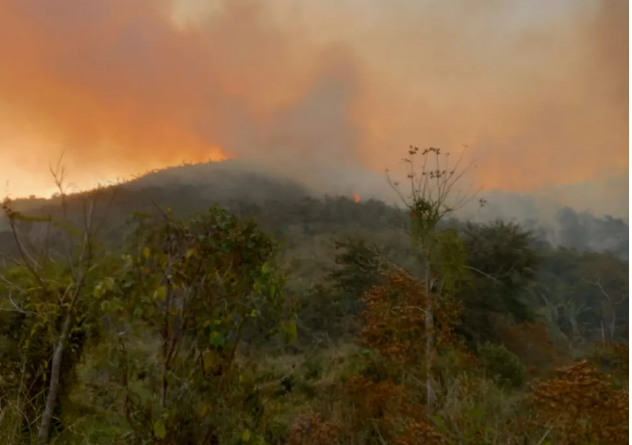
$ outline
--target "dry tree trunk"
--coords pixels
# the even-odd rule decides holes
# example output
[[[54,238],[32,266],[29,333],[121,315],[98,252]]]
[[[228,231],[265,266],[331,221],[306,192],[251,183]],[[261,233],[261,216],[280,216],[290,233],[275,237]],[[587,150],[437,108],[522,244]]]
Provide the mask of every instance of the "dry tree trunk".
[[[426,312],[425,316],[426,328],[426,395],[428,407],[432,406],[434,403],[434,393],[432,387],[432,357],[434,338],[434,329],[433,306],[431,291],[431,275],[429,267],[426,266],[425,282],[426,292]]]
[[[44,411],[38,433],[38,445],[47,445],[49,442],[50,429],[52,421],[55,405],[59,391],[61,368],[61,364],[66,343],[70,335],[72,317],[70,309],[69,310],[55,349],[51,366],[51,374],[49,390]]]

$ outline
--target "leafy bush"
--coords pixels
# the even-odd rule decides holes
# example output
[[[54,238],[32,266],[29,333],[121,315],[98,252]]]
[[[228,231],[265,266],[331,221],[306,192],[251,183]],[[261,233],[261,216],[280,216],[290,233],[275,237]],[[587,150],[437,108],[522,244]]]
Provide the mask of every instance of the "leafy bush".
[[[485,371],[488,376],[497,379],[500,385],[516,388],[522,387],[526,383],[527,377],[526,367],[517,356],[503,346],[494,344],[487,342],[479,348],[479,359],[482,366],[484,366]]]

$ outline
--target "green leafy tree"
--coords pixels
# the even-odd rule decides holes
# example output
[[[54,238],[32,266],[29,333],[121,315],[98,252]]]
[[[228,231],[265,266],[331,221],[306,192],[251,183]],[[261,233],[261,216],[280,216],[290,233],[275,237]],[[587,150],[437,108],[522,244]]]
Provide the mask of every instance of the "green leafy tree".
[[[460,230],[467,256],[466,267],[471,273],[468,285],[461,288],[457,296],[463,303],[462,323],[459,327],[460,332],[469,342],[480,342],[491,341],[497,343],[501,341],[494,329],[493,317],[503,317],[512,322],[522,323],[534,321],[535,315],[534,301],[527,298],[529,287],[533,281],[539,264],[536,252],[532,249],[531,234],[521,228],[518,224],[497,221],[487,224],[478,224],[468,223]]]
[[[242,347],[242,358],[247,356],[243,334],[262,318],[266,327],[276,329],[286,341],[295,341],[297,333],[292,308],[283,292],[284,276],[274,265],[275,243],[250,220],[242,220],[219,208],[210,208],[206,213],[184,219],[176,218],[166,211],[159,222],[141,219],[129,254],[124,257],[125,264],[120,272],[103,280],[95,290],[94,296],[105,311],[118,316],[120,345],[117,353],[119,362],[127,364],[121,369],[119,389],[125,394],[126,417],[139,440],[153,439],[159,443],[206,443],[230,438],[226,436],[241,428],[255,434],[261,427],[261,408],[256,393],[248,394],[242,375],[244,363],[238,364],[238,351]],[[154,365],[139,372],[144,363],[132,362],[128,351],[132,338],[142,338],[144,332],[157,341],[153,350]],[[246,410],[238,408],[242,396],[254,402]]]

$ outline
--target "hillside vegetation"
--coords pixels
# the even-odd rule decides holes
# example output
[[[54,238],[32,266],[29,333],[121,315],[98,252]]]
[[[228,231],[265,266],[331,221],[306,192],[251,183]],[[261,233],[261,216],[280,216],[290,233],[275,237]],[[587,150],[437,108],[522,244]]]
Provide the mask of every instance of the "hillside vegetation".
[[[172,171],[158,172],[127,184],[71,195],[62,193],[51,200],[4,201],[4,230],[0,232],[0,440],[1,444],[338,444],[343,445],[422,444],[620,444],[628,441],[628,287],[627,237],[609,251],[590,251],[578,216],[565,210],[561,244],[552,245],[537,228],[508,221],[473,223],[454,218],[459,203],[474,196],[454,196],[459,170],[446,168],[438,149],[410,150],[410,175],[402,181],[401,210],[374,199],[357,203],[347,197],[315,197],[297,184],[246,172],[231,172],[208,179],[200,166],[188,166],[190,182]],[[593,220],[590,233],[596,234],[605,227],[621,232],[617,219]]]

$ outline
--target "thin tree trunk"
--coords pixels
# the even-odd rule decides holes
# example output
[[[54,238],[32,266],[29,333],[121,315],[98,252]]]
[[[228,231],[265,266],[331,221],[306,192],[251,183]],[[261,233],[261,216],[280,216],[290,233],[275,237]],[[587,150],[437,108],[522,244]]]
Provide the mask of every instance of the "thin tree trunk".
[[[613,306],[612,310],[613,314],[612,319],[610,333],[611,336],[610,341],[615,341],[616,323],[616,312],[614,306]]]
[[[426,312],[425,316],[426,330],[426,387],[427,403],[430,407],[434,402],[434,394],[432,388],[432,380],[431,376],[432,368],[432,357],[434,338],[433,301],[433,297],[431,293],[431,272],[428,266],[426,266],[425,281],[427,303],[426,304]]]
[[[49,441],[50,430],[53,414],[59,391],[61,368],[61,364],[66,342],[69,337],[72,321],[71,309],[70,307],[66,316],[62,330],[54,352],[51,369],[50,385],[45,408],[38,433],[38,445],[47,445]]]
[[[172,289],[170,281],[167,281],[166,286],[165,312],[164,314],[162,338],[163,342],[162,349],[162,357],[163,363],[161,381],[161,388],[160,405],[163,409],[166,405],[166,401],[168,388],[167,375],[170,366],[169,359],[169,344],[172,336],[169,331],[169,313],[171,309],[172,301]]]

